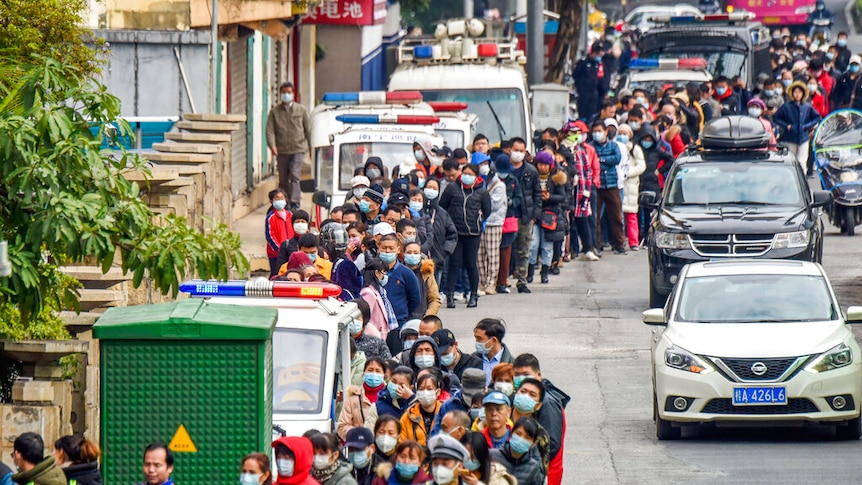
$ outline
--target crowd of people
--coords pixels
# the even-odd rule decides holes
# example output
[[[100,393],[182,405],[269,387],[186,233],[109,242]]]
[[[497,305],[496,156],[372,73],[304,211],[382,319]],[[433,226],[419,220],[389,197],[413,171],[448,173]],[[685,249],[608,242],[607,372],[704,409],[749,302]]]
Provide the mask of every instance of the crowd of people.
[[[55,441],[50,455],[45,457],[44,443],[42,437],[36,433],[28,432],[15,437],[11,456],[17,472],[0,462],[0,485],[103,485],[102,477],[99,467],[100,449],[95,443],[78,436],[64,436]]]

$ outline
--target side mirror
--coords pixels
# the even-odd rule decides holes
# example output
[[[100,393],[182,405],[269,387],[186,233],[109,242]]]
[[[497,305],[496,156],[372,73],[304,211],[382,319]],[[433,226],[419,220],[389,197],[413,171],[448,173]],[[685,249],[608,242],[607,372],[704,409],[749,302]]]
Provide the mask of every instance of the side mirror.
[[[657,194],[652,191],[644,191],[639,194],[638,200],[638,204],[642,207],[649,209],[657,209],[659,204],[658,205]]]
[[[647,310],[642,313],[642,320],[644,324],[651,325],[665,326],[667,323],[664,316],[664,309],[660,308],[652,308]]]
[[[829,204],[833,201],[833,195],[828,191],[816,191],[813,195],[813,200],[812,207],[822,207]]]
[[[312,202],[316,205],[329,210],[332,202],[332,198],[327,192],[323,191],[315,191],[312,196]]]
[[[862,306],[850,306],[847,310],[847,314],[846,323],[851,324],[857,324],[862,323]]]
[[[300,180],[300,191],[303,193],[311,193],[315,192],[316,188],[316,181],[312,178],[308,179],[304,179]]]

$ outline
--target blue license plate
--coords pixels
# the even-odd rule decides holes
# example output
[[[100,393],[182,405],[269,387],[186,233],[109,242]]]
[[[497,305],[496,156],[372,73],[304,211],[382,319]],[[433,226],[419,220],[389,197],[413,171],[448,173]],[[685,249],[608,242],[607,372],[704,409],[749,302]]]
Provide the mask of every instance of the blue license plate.
[[[787,405],[787,397],[785,387],[735,387],[733,390],[733,400],[732,404],[735,406],[758,405]]]

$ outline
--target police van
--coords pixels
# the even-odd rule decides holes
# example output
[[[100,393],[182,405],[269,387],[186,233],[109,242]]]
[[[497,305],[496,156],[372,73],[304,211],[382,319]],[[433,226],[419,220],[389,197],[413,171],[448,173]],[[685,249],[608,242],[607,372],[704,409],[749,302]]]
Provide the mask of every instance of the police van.
[[[453,19],[437,25],[434,37],[406,37],[397,49],[397,66],[389,81],[389,91],[420,91],[425,101],[467,103],[466,111],[478,117],[477,131],[487,136],[492,145],[514,137],[524,138],[528,145],[527,150],[532,151],[533,129],[529,105],[529,92],[523,65],[526,61],[523,51],[517,50],[517,39],[483,37],[485,26],[479,19]]]
[[[221,282],[194,280],[182,283],[179,290],[195,298],[206,298],[213,303],[274,308],[278,310],[278,319],[272,339],[273,392],[272,413],[273,428],[280,434],[296,437],[313,428],[327,433],[335,429],[335,397],[338,385],[345,387],[350,384],[350,379],[337,379],[342,375],[351,376],[348,324],[356,318],[362,318],[355,303],[341,302],[335,298],[341,293],[341,287],[331,283],[272,281],[260,279]]]
[[[458,102],[429,102],[428,104],[440,119],[434,126],[436,133],[443,137],[445,145],[449,147],[453,150],[457,148],[465,148],[472,143],[473,138],[477,133],[478,117],[474,114],[465,112],[468,106],[468,103]]]
[[[317,189],[327,192],[333,200],[342,200],[351,187],[350,182],[356,168],[363,167],[369,156],[380,157],[383,163],[389,170],[408,161],[415,163],[412,145],[417,139],[430,138],[434,145],[443,146],[445,140],[435,133],[435,127],[441,120],[431,107],[423,101],[421,93],[414,91],[398,92],[369,91],[359,92],[327,93],[311,115],[311,142],[313,153],[313,171]]]

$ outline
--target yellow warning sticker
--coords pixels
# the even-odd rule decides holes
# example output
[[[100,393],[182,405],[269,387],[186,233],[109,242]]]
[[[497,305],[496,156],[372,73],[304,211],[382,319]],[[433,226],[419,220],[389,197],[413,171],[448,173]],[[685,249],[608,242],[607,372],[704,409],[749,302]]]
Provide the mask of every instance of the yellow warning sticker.
[[[187,452],[194,453],[198,451],[188,432],[183,424],[181,423],[169,444],[169,449],[175,452]]]

